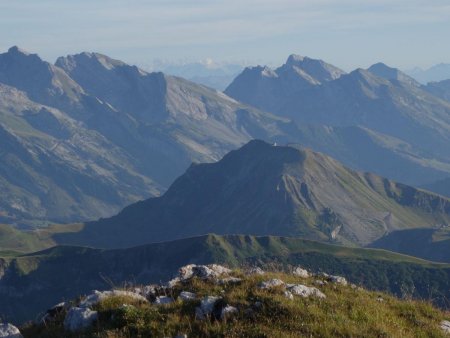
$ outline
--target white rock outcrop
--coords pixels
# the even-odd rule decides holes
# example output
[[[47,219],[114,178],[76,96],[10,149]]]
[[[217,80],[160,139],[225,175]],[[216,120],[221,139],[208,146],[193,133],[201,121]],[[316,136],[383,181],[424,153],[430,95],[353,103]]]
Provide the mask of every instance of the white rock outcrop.
[[[215,264],[205,265],[200,265],[190,264],[183,267],[179,269],[179,277],[181,281],[190,279],[194,277],[203,278],[201,279],[217,278],[223,275],[227,275],[227,274],[231,273],[231,270],[227,268],[220,265]]]
[[[313,297],[322,298],[326,298],[326,295],[316,288],[314,287],[309,287],[304,285],[298,284],[294,285],[289,285],[287,289],[290,292],[294,295],[296,295],[307,298],[308,297],[312,296]]]
[[[11,324],[7,323],[0,323],[0,337],[3,338],[23,338],[18,328]]]
[[[72,307],[68,312],[64,321],[64,328],[69,331],[74,332],[82,330],[87,328],[91,326],[97,320],[98,316],[97,311],[93,311],[88,308]]]
[[[306,270],[300,267],[296,267],[295,269],[294,267],[293,274],[296,276],[303,278],[309,278],[310,276],[309,272]]]

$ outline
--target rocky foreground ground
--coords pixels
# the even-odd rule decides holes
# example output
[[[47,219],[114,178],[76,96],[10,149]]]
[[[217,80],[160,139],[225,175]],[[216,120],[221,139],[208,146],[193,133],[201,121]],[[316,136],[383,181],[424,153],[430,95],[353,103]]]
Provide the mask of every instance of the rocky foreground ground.
[[[398,299],[389,295],[365,290],[358,286],[350,283],[343,277],[323,273],[315,274],[297,266],[289,273],[266,272],[259,268],[252,268],[244,270],[231,270],[223,266],[214,265],[188,265],[180,268],[177,276],[166,283],[93,292],[74,301],[57,304],[43,315],[41,319],[18,328],[8,323],[0,324],[0,337],[212,337],[297,337],[301,336],[376,337],[444,337],[450,334],[450,315],[425,302]]]

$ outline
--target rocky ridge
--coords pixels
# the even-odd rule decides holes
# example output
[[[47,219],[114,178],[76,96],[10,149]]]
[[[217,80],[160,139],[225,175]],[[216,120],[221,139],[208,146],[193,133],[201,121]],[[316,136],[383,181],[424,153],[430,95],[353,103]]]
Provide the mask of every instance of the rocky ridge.
[[[179,269],[177,276],[167,283],[130,288],[123,290],[95,291],[77,301],[59,304],[49,309],[39,322],[22,326],[23,337],[40,337],[45,335],[48,330],[53,330],[59,334],[72,334],[97,336],[101,334],[126,333],[126,335],[160,334],[164,331],[164,336],[179,337],[187,337],[196,336],[200,331],[213,333],[212,323],[221,328],[227,337],[226,328],[239,327],[239,322],[260,321],[270,311],[286,311],[300,306],[328,308],[327,301],[335,302],[338,294],[344,293],[351,294],[355,297],[369,297],[383,307],[396,306],[399,301],[389,296],[369,292],[353,284],[348,283],[344,277],[311,272],[297,266],[290,274],[281,275],[255,268],[244,270],[231,270],[218,264],[204,265],[190,264]],[[432,323],[421,323],[426,332],[444,336],[448,331],[448,324],[443,315],[437,312],[432,315],[433,319]],[[142,320],[146,321],[141,328],[133,327],[133,318],[142,315],[141,310],[147,314]],[[179,325],[169,326],[171,312],[179,319]],[[287,334],[292,329],[287,322],[283,332]],[[190,321],[189,328],[182,325],[183,320]],[[331,322],[335,320],[328,313],[326,320]],[[11,332],[20,333],[11,329],[11,325],[4,324]],[[156,313],[166,313],[165,317],[159,317]],[[275,312],[273,320],[281,313]],[[0,335],[0,337],[17,337],[11,336]]]

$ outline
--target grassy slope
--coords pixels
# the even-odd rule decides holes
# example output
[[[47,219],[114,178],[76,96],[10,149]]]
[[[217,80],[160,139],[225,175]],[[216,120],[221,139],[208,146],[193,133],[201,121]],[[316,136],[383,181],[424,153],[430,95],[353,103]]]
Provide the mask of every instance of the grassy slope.
[[[400,300],[385,294],[331,284],[319,287],[326,295],[327,299],[316,299],[296,297],[292,300],[286,299],[281,288],[270,290],[262,290],[257,287],[260,282],[272,278],[279,278],[288,283],[313,284],[314,278],[305,279],[280,273],[272,273],[261,276],[246,276],[235,270],[235,275],[244,279],[240,285],[218,285],[212,282],[195,279],[177,287],[171,292],[175,298],[180,291],[194,291],[199,297],[215,295],[223,297],[225,303],[236,307],[239,311],[236,316],[225,321],[219,321],[212,318],[203,321],[194,319],[195,307],[199,305],[199,299],[183,303],[180,299],[171,305],[157,306],[146,303],[140,303],[126,297],[115,297],[104,300],[94,308],[99,312],[99,320],[93,328],[83,333],[71,335],[64,331],[62,324],[63,316],[53,324],[23,326],[22,331],[25,337],[148,337],[152,336],[163,337],[185,334],[189,337],[297,337],[301,336],[328,337],[332,336],[347,337],[445,337],[439,327],[441,321],[449,316],[424,302]],[[254,307],[257,301],[262,303],[261,307]],[[252,314],[247,313],[248,309],[252,309]],[[129,303],[129,307],[122,306]]]
[[[13,252],[22,253],[35,251],[52,246],[54,243],[49,237],[45,236],[39,236],[39,234],[29,232],[21,231],[10,226],[6,225],[0,224],[0,252],[1,256],[5,255],[2,253]]]

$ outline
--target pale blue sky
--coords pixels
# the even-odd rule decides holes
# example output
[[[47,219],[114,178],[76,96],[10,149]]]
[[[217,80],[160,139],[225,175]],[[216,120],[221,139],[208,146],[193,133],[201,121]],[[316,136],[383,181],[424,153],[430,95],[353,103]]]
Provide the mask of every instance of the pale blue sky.
[[[220,61],[246,61],[250,63],[278,64],[283,62],[289,54],[294,53],[323,59],[348,70],[357,67],[365,67],[379,60],[404,69],[416,66],[426,67],[441,62],[450,62],[450,0],[225,0],[156,0],[152,1],[138,0],[0,0],[0,50],[4,51],[15,44],[53,62],[57,56],[86,51],[97,51],[128,62],[147,66],[155,59],[193,61],[208,58]]]

